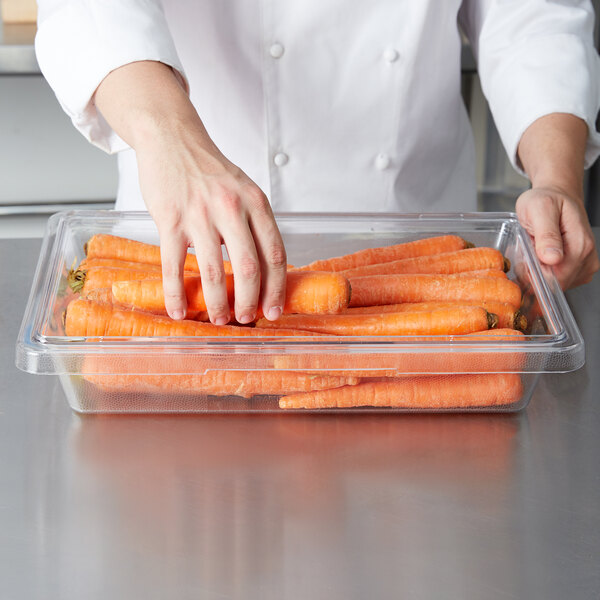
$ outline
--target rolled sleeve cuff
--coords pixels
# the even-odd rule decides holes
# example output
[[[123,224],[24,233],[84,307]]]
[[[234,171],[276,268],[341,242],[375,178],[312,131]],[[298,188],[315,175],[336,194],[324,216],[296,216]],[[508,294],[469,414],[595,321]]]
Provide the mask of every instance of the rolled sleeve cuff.
[[[159,61],[171,67],[187,92],[188,83],[173,42],[160,3],[147,0],[136,0],[125,2],[117,0],[100,0],[87,2],[67,2],[47,15],[41,7],[35,44],[38,61],[42,72],[73,124],[91,143],[109,153],[114,153],[129,147],[108,124],[96,107],[93,98],[98,85],[112,71],[126,64],[141,61]]]
[[[513,167],[525,176],[517,157],[518,146],[525,130],[535,121],[544,116],[555,113],[571,114],[585,121],[589,132],[585,155],[585,168],[590,167],[600,154],[600,135],[596,129],[596,120],[600,106],[600,87],[599,83],[600,61],[593,47],[587,47],[579,37],[569,34],[558,34],[532,40],[512,50],[509,56],[488,56],[482,61],[487,72],[482,73],[482,84],[504,146]]]

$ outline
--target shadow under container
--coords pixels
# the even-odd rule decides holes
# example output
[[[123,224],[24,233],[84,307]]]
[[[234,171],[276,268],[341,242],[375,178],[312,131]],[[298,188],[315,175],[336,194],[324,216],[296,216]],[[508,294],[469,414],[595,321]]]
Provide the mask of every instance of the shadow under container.
[[[530,324],[522,340],[499,336],[483,339],[460,335],[449,336],[331,337],[327,339],[271,337],[222,337],[90,338],[65,336],[62,314],[75,295],[67,285],[67,272],[84,258],[84,245],[93,234],[104,232],[158,245],[157,229],[147,213],[107,211],[72,211],[55,214],[49,221],[16,348],[16,364],[22,370],[35,374],[58,375],[71,409],[81,413],[181,413],[358,412],[512,412],[527,407],[540,373],[575,371],[584,364],[584,341],[552,270],[539,264],[529,237],[512,213],[376,214],[276,214],[290,263],[298,266],[319,259],[453,232],[476,245],[499,249],[512,264],[507,276],[518,283],[524,295],[521,310]],[[239,381],[241,390],[253,371],[280,377],[283,372],[305,373],[312,377],[362,377],[361,381],[391,381],[413,381],[424,377],[432,381],[451,380],[472,394],[474,384],[485,387],[517,382],[518,392],[509,402],[491,405],[483,398],[466,406],[443,406],[435,401],[394,407],[378,406],[307,409],[280,408],[279,395],[266,395],[258,389],[249,397],[210,394],[202,387],[207,376],[225,378],[229,383]]]

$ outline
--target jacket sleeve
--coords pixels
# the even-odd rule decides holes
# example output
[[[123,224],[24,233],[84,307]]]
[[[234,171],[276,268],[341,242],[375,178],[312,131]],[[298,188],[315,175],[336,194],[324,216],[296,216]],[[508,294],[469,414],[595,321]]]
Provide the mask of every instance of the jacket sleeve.
[[[172,67],[187,91],[188,84],[169,31],[160,0],[38,0],[38,30],[35,41],[36,54],[41,71],[56,95],[61,105],[77,129],[93,144],[112,154],[129,147],[110,127],[94,104],[94,93],[101,81],[113,70],[128,63],[144,60],[160,61]]]
[[[523,174],[517,159],[517,150],[522,134],[537,119],[550,113],[570,113],[582,119],[587,123],[589,133],[585,157],[586,169],[594,162],[600,153],[600,136],[596,129],[596,119],[600,105],[600,60],[593,43],[594,12],[590,0],[464,0],[458,19],[471,43],[478,65],[478,70],[482,86],[504,146],[513,166]]]

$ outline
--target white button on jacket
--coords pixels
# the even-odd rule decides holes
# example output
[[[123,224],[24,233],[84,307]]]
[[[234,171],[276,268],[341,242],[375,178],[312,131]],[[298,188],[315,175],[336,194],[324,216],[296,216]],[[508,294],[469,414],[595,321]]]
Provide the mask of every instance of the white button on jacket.
[[[380,0],[353,3],[349,0],[196,0],[192,3],[170,0],[39,0],[39,18],[36,48],[40,67],[75,126],[93,143],[109,152],[122,151],[119,156],[120,180],[117,208],[145,209],[139,190],[134,153],[111,129],[93,105],[93,91],[110,71],[133,60],[158,60],[172,66],[189,85],[190,96],[212,138],[224,154],[247,173],[266,193],[276,211],[416,211],[469,210],[475,208],[475,155],[469,121],[460,95],[460,41],[457,18],[474,47],[483,87],[510,159],[515,163],[517,145],[524,130],[536,119],[551,112],[567,112],[585,119],[591,131],[586,156],[588,166],[600,152],[600,143],[594,125],[600,102],[599,60],[592,43],[593,11],[590,0]]]
[[[382,171],[386,169],[390,166],[390,159],[388,155],[384,153],[380,153],[382,154],[378,154],[375,160],[375,166],[378,170]]]
[[[281,167],[287,164],[289,159],[288,155],[280,152],[280,153],[275,154],[273,161],[276,166]]]
[[[277,59],[282,57],[284,53],[284,47],[279,43],[274,43],[270,48],[270,54],[272,57]]]
[[[398,60],[399,56],[399,55],[398,51],[392,48],[389,48],[384,51],[383,56],[384,60],[385,60],[390,63],[392,63]]]

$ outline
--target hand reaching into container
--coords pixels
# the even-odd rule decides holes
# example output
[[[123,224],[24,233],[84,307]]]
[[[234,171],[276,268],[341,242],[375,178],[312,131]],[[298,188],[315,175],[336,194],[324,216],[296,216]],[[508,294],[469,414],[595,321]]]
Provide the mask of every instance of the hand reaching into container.
[[[266,196],[250,178],[223,155],[211,140],[180,82],[169,67],[157,62],[143,61],[126,65],[110,73],[98,87],[95,97],[97,106],[115,131],[136,150],[142,196],[159,230],[166,309],[172,318],[180,319],[185,317],[186,303],[183,285],[183,265],[188,246],[195,248],[210,320],[216,324],[225,324],[230,318],[225,282],[221,245],[225,245],[231,262],[235,281],[235,317],[241,324],[254,320],[260,296],[264,315],[273,321],[280,315],[284,304],[287,260],[283,242]]]
[[[587,283],[600,268],[600,262],[590,224],[583,203],[584,156],[588,132],[585,122],[575,116],[566,114],[551,114],[537,120],[523,133],[518,150],[519,158],[532,183],[532,188],[521,195],[517,201],[516,211],[521,223],[533,238],[537,255],[541,262],[552,267],[562,288],[566,289]]]

